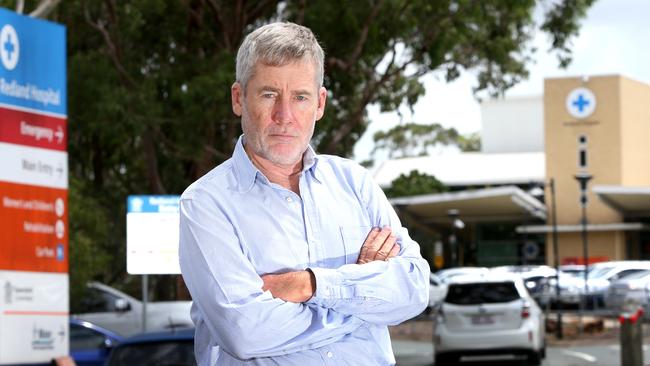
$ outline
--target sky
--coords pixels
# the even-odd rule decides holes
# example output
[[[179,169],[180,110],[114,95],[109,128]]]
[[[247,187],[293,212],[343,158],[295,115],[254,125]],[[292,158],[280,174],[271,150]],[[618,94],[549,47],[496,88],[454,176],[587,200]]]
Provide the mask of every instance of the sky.
[[[618,74],[650,84],[650,23],[647,19],[650,12],[650,0],[598,0],[589,10],[581,23],[580,34],[572,40],[572,49],[573,61],[567,69],[559,69],[556,54],[544,52],[549,49],[549,40],[546,34],[539,32],[533,40],[533,45],[538,50],[533,58],[535,62],[529,66],[530,78],[507,91],[505,97],[530,96],[541,96],[543,92],[543,79],[550,77],[570,77],[588,75],[607,75]],[[476,83],[475,77],[469,73],[464,73],[460,78],[449,84],[430,75],[423,77],[426,93],[415,106],[413,115],[406,107],[401,109],[403,122],[430,123],[437,122],[446,127],[453,127],[463,134],[479,132],[481,127],[480,105],[472,93],[472,88]],[[396,112],[380,114],[378,106],[369,106],[368,111],[371,123],[368,129],[355,146],[353,158],[360,162],[369,158],[373,145],[372,136],[376,131],[389,129],[399,123],[400,118]]]

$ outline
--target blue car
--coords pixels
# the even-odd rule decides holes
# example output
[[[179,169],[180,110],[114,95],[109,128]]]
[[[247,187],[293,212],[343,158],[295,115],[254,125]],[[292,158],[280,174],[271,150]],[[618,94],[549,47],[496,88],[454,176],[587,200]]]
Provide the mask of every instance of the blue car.
[[[70,355],[74,360],[77,366],[103,366],[111,351],[115,345],[122,341],[123,337],[111,331],[86,321],[71,317],[69,325],[70,327]]]
[[[163,365],[186,366],[197,366],[194,353],[194,329],[188,328],[184,329],[152,333],[146,333],[127,338],[113,349],[105,366],[156,366]]]

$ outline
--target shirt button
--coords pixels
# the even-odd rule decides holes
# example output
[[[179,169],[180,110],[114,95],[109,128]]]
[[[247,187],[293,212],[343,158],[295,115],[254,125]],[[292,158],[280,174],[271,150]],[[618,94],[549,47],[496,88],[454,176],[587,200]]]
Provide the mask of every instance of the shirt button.
[[[290,197],[286,197],[286,202],[291,203],[293,202],[293,199]]]
[[[327,356],[328,358],[332,358],[333,357],[333,353],[330,351],[331,352],[327,352]]]

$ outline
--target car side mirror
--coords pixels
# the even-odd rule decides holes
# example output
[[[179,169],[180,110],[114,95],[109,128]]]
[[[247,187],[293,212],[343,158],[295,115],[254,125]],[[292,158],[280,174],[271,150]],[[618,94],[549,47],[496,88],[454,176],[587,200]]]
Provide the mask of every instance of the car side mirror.
[[[115,309],[119,312],[125,312],[131,310],[131,307],[128,301],[124,299],[120,298],[115,300]]]
[[[102,345],[104,349],[109,350],[113,348],[116,344],[114,340],[112,338],[106,337]]]

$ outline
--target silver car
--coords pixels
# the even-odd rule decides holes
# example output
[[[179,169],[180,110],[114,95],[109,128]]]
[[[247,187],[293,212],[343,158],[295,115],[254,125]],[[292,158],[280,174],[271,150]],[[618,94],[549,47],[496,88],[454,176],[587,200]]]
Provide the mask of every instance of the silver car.
[[[90,282],[87,286],[86,292],[82,302],[82,308],[79,313],[73,315],[78,319],[90,322],[124,336],[129,336],[143,331],[142,325],[143,321],[143,303],[136,299],[112,287],[96,282]],[[147,314],[146,331],[159,331],[177,328],[192,327],[193,323],[190,316],[191,301],[169,301],[165,302],[148,302],[146,308]]]
[[[628,306],[632,307],[641,306],[644,308],[644,314],[648,314],[650,307],[649,301],[650,297],[650,271],[641,271],[611,282],[605,300],[605,304],[608,309],[617,314],[625,310]]]

